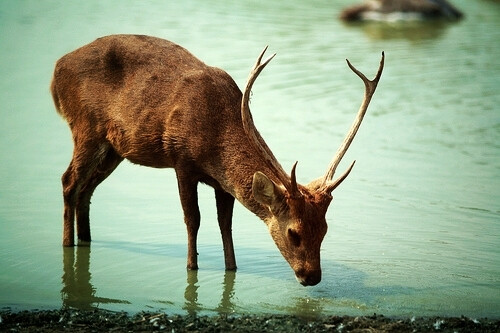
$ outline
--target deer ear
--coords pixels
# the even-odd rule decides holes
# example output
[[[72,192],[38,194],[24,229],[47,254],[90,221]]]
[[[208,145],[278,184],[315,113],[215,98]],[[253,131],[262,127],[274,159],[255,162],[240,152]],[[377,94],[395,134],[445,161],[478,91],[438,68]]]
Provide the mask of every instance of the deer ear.
[[[262,172],[256,172],[253,177],[252,188],[252,193],[256,201],[267,206],[272,207],[273,203],[281,196],[282,189],[281,189],[271,180]]]

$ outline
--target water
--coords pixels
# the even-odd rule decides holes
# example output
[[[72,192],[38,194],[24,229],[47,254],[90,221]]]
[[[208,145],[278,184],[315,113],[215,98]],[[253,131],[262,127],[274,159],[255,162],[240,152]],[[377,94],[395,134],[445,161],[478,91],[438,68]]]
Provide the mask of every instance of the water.
[[[500,94],[500,6],[494,1],[453,1],[466,15],[466,20],[456,23],[342,25],[335,17],[351,1],[307,1],[171,2],[112,2],[0,1],[0,99],[2,103],[0,129],[0,306],[16,309],[49,309],[63,306],[131,311],[162,310],[172,313],[281,313],[311,316],[322,314],[454,315],[500,317],[500,188],[499,184]],[[225,272],[212,189],[200,186],[202,222],[199,238],[199,272],[185,272],[186,236],[173,170],[156,170],[123,163],[95,192],[91,212],[93,240],[91,248],[62,249],[62,200],[60,178],[71,157],[72,146],[68,127],[56,114],[48,89],[55,61],[64,54],[101,36],[114,33],[139,33],[167,38],[184,46],[207,63],[225,69],[242,87],[259,51],[267,44],[278,54],[256,82],[252,102],[255,123],[282,164],[288,168],[298,159],[298,181],[305,183],[323,174],[352,120],[362,98],[362,82],[345,66],[345,57],[370,77],[375,74],[381,51],[386,51],[386,69],[363,124],[340,169],[356,158],[356,168],[338,190],[328,213],[329,231],[322,245],[323,282],[314,287],[301,287],[268,234],[263,223],[237,203],[233,229],[239,271]]]

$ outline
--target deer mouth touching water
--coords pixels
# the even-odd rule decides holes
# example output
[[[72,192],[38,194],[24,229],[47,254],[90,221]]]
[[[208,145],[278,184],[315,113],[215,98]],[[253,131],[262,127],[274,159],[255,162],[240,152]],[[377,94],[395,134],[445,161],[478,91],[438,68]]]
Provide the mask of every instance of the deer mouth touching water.
[[[90,199],[96,187],[125,159],[137,164],[158,168],[175,168],[188,237],[187,269],[197,269],[197,235],[200,223],[196,185],[201,182],[214,188],[219,226],[222,237],[226,270],[236,270],[236,265],[232,237],[232,215],[235,198],[265,222],[276,245],[295,273],[297,280],[303,285],[315,285],[321,281],[320,247],[327,230],[326,213],[332,198],[332,192],[348,175],[355,162],[337,179],[333,180],[337,166],[352,142],[374,93],[383,70],[384,53],[375,79],[369,80],[347,61],[349,68],[362,79],[365,85],[365,94],[355,121],[328,168],[326,174],[306,185],[298,184],[295,176],[296,162],[289,176],[281,166],[253,124],[249,106],[249,98],[253,83],[274,55],[262,61],[266,48],[260,55],[250,74],[243,94],[229,75],[220,69],[206,65],[182,47],[166,40],[148,36],[128,35],[114,35],[101,38],[64,56],[57,61],[51,86],[51,91],[57,111],[68,123],[72,133],[74,148],[72,160],[62,177],[64,205],[63,246],[74,246],[74,221],[76,217],[76,231],[79,242],[83,244],[91,241],[89,218]]]

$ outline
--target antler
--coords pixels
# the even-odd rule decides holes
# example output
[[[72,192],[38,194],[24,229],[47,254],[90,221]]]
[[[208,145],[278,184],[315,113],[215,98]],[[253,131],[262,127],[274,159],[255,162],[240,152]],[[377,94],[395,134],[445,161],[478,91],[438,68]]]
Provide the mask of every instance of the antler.
[[[331,181],[334,175],[337,167],[353,140],[360,126],[369,104],[375,91],[382,73],[384,65],[384,60],[385,56],[383,51],[377,74],[373,80],[368,80],[365,75],[358,70],[346,59],[348,65],[351,70],[362,79],[365,85],[365,89],[364,98],[357,115],[349,131],[330,164],[328,170],[325,175],[322,182],[321,188],[326,191],[329,192],[333,191],[348,175],[354,166],[355,160],[350,166],[336,181]]]
[[[252,143],[262,155],[264,157],[266,165],[272,170],[273,170],[280,181],[286,189],[291,197],[300,197],[301,193],[298,189],[295,174],[296,163],[294,164],[290,178],[283,169],[255,127],[249,106],[250,95],[253,84],[260,73],[269,62],[273,59],[276,54],[270,56],[261,64],[262,58],[268,47],[266,46],[259,56],[256,63],[252,69],[249,75],[243,95],[241,105],[241,113],[243,125],[246,134]]]

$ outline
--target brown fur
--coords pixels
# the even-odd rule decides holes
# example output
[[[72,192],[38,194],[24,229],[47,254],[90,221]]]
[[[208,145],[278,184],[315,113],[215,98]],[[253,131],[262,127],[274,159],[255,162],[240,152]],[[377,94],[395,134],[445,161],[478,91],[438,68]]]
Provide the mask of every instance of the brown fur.
[[[74,146],[73,157],[68,168],[62,177],[64,204],[63,246],[74,246],[74,221],[76,216],[78,242],[85,243],[91,240],[89,218],[90,199],[95,188],[125,159],[137,164],[158,168],[175,168],[180,197],[188,233],[188,249],[187,268],[198,269],[196,242],[200,219],[197,197],[197,186],[200,181],[214,187],[219,224],[222,235],[226,270],[236,269],[231,229],[234,198],[265,221],[276,244],[302,284],[315,285],[321,280],[320,247],[327,228],[325,215],[331,199],[330,190],[324,191],[316,181],[307,186],[297,185],[302,195],[291,197],[280,182],[275,170],[270,169],[261,152],[252,145],[243,128],[240,110],[242,93],[229,75],[220,69],[207,66],[183,48],[169,41],[147,36],[116,35],[101,38],[62,57],[56,64],[51,89],[56,109],[68,122],[73,136]]]

